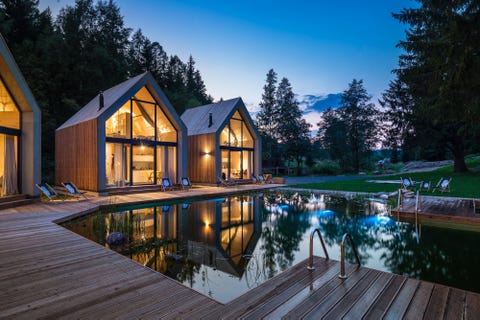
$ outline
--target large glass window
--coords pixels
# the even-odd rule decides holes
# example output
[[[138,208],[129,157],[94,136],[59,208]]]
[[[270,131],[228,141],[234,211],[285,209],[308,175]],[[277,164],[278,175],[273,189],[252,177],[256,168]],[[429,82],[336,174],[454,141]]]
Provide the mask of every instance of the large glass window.
[[[144,184],[161,184],[161,177],[169,177],[172,181],[176,181],[176,172],[177,132],[161,108],[147,89],[143,87],[113,115],[106,122],[107,150],[107,186],[114,186]],[[113,145],[121,145],[124,153],[121,157],[125,161],[117,161],[119,168],[113,162],[110,155],[114,154],[116,159],[118,151],[115,147],[109,147],[109,143]]]
[[[18,193],[18,176],[19,172],[18,167],[18,147],[21,125],[20,116],[20,112],[1,78],[0,79],[0,196],[12,195]]]
[[[220,144],[222,151],[222,174],[225,178],[240,179],[249,179],[253,173],[253,154],[254,142],[252,136],[247,127],[244,120],[238,111],[236,111],[231,119],[220,134]]]
[[[4,84],[0,78],[0,127],[4,127],[14,129],[20,129],[20,113],[15,104]]]
[[[10,135],[0,134],[0,196],[12,195],[18,193],[18,183],[17,179],[18,171],[18,155],[17,157],[18,152],[17,148],[18,144],[18,137]]]

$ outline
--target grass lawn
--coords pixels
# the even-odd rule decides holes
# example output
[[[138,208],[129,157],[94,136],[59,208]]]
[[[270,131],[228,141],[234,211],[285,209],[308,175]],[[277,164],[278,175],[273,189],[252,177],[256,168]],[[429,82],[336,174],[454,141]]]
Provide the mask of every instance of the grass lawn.
[[[480,198],[480,159],[475,158],[466,161],[471,172],[465,173],[453,173],[453,166],[448,166],[429,172],[422,172],[401,174],[361,179],[331,182],[304,184],[294,185],[297,187],[309,189],[328,190],[349,191],[366,192],[370,193],[389,192],[395,191],[401,188],[400,179],[402,176],[406,176],[417,182],[424,181],[431,181],[432,188],[437,184],[441,177],[453,177],[450,186],[451,192],[440,193],[437,189],[433,194],[431,189],[429,192],[422,192],[423,195],[448,196],[453,197]],[[389,184],[366,182],[369,180],[398,180],[399,184]]]

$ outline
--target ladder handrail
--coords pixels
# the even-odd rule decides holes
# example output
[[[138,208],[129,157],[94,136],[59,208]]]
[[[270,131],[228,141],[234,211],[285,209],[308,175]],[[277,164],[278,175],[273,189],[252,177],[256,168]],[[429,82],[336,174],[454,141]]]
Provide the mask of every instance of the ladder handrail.
[[[345,233],[342,238],[341,247],[341,270],[338,278],[345,279],[348,277],[345,272],[345,242],[347,238],[348,238],[356,259],[359,268],[361,264],[353,239],[350,234],[346,233]]]
[[[323,249],[327,260],[329,259],[329,256],[322,236],[319,229],[317,228],[311,232],[310,238],[309,263],[309,264],[307,267],[308,270],[313,270],[316,268],[314,267],[313,266],[313,239],[316,232],[318,235]]]

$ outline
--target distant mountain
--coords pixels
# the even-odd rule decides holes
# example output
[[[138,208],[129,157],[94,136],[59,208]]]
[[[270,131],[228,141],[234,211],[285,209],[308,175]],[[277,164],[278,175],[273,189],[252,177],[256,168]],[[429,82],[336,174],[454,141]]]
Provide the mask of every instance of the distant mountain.
[[[311,95],[304,95],[296,97],[298,102],[299,102],[300,108],[303,112],[305,114],[312,112],[318,112],[318,113],[322,112],[328,108],[336,109],[340,104],[342,96],[342,93],[337,93],[333,94],[328,94],[323,96]]]

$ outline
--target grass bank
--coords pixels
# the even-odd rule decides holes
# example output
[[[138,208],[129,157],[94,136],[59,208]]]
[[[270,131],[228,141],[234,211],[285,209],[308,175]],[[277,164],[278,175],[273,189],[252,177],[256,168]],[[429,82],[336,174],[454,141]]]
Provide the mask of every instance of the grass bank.
[[[429,172],[422,172],[408,173],[370,178],[341,181],[303,184],[293,186],[307,189],[349,191],[375,193],[384,192],[392,192],[397,190],[401,187],[400,180],[401,176],[408,176],[415,181],[431,181],[432,186],[435,186],[442,177],[453,177],[450,185],[451,191],[443,193],[436,191],[422,192],[422,194],[427,195],[472,198],[480,198],[480,159],[477,158],[467,159],[467,164],[471,172],[463,173],[453,173],[453,166],[448,166]],[[367,182],[371,180],[399,180],[398,184],[377,183]]]

